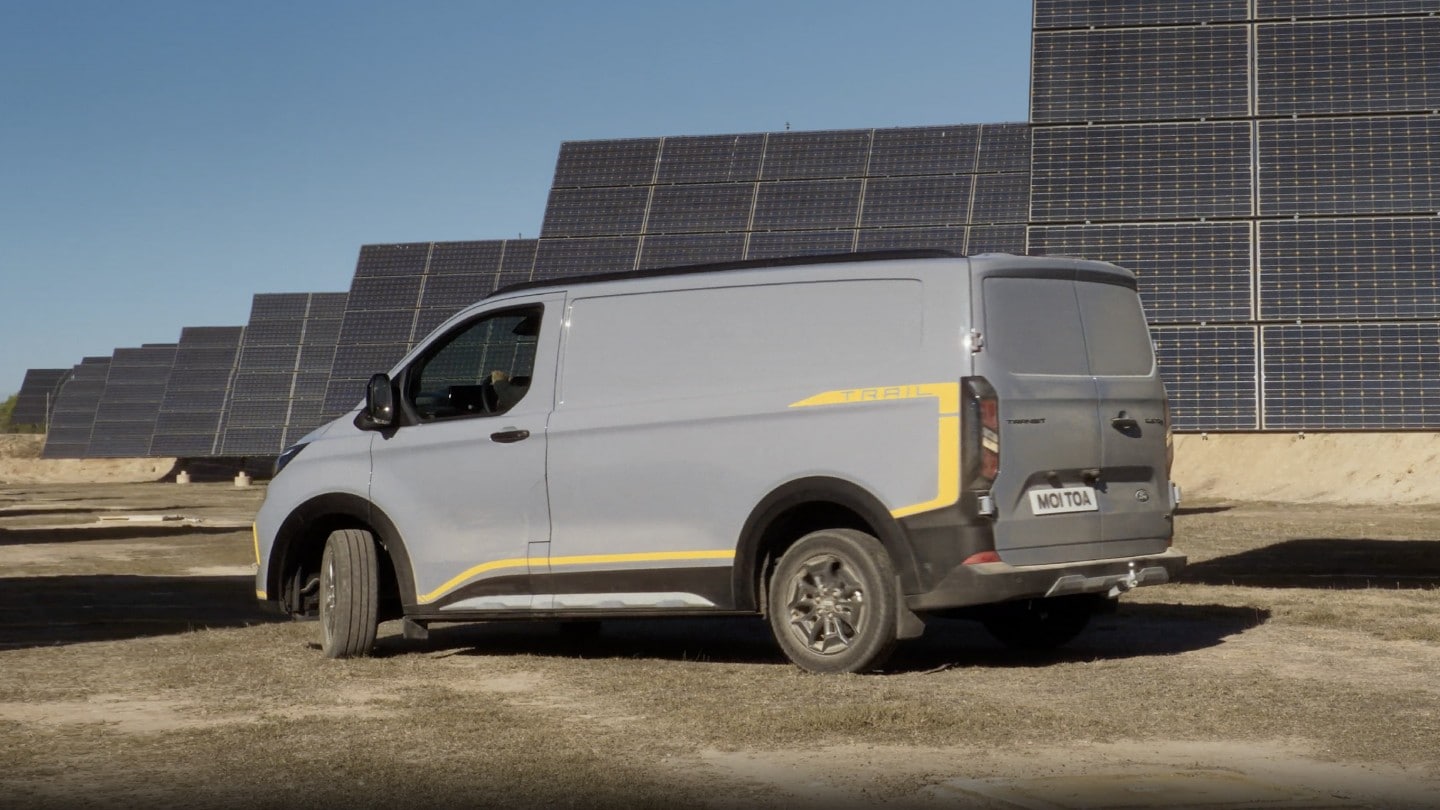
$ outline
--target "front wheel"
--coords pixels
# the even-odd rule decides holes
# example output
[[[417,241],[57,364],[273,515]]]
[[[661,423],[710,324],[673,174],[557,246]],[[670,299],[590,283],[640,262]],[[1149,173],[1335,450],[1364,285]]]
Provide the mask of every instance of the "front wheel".
[[[769,584],[769,620],[773,635],[788,658],[802,669],[817,673],[862,672],[881,666],[896,646],[898,588],[889,555],[877,539],[863,532],[847,529],[816,531],[801,538],[782,556]]]
[[[320,621],[322,629],[322,650],[327,658],[345,658],[366,656],[373,650],[378,626],[378,552],[374,536],[369,531],[349,529],[333,532],[328,538],[322,558],[320,577]]]

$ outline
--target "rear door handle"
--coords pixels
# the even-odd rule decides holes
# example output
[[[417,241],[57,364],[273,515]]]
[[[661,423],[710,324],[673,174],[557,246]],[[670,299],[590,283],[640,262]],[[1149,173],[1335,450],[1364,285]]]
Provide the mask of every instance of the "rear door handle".
[[[512,443],[521,441],[529,437],[530,433],[528,430],[508,430],[492,433],[490,436],[491,440],[498,443]]]

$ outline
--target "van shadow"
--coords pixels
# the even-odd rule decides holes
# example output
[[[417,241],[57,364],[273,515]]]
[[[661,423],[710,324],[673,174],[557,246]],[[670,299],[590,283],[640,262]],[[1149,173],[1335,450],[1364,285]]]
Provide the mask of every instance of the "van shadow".
[[[210,576],[178,577],[110,575],[0,578],[0,650],[169,635],[205,628],[241,627],[289,619],[261,611],[256,600],[252,576]]]
[[[1212,506],[1177,507],[1173,513],[1177,516],[1202,515],[1222,513],[1230,511],[1235,507],[1228,505],[1214,505]]]
[[[571,632],[556,622],[510,622],[433,626],[426,641],[406,640],[397,635],[380,637],[376,655],[388,656],[422,652],[450,651],[454,655],[505,656],[529,655],[581,659],[628,658],[789,666],[762,618],[700,618],[608,620],[586,632]],[[1166,656],[1208,648],[1269,620],[1269,611],[1213,605],[1123,604],[1116,615],[1097,616],[1081,636],[1059,650],[1041,652],[1013,651],[994,641],[976,621],[930,618],[924,636],[901,643],[883,670],[888,673],[918,672],[959,667],[1034,667],[1074,661],[1118,660],[1141,657]]]
[[[131,540],[173,537],[180,535],[209,535],[248,532],[247,527],[233,526],[213,526],[186,524],[180,521],[164,522],[130,522],[118,521],[112,524],[71,526],[47,528],[0,528],[0,546],[62,543],[103,540]]]
[[[1209,585],[1233,585],[1270,588],[1359,589],[1375,588],[1398,589],[1432,589],[1440,587],[1440,540],[1382,540],[1358,538],[1299,538],[1190,565],[1178,577],[1178,582]]]

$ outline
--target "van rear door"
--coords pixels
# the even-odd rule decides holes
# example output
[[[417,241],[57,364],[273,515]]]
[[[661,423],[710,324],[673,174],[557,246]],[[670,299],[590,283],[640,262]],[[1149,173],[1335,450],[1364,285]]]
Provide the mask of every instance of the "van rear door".
[[[974,372],[992,384],[999,402],[1000,469],[991,491],[996,506],[995,543],[1002,560],[1019,565],[1050,564],[1163,552],[1170,536],[1168,474],[1165,468],[1164,396],[1132,274],[1107,265],[1061,260],[1053,266],[984,266],[974,274],[974,321],[984,343],[974,358]]]

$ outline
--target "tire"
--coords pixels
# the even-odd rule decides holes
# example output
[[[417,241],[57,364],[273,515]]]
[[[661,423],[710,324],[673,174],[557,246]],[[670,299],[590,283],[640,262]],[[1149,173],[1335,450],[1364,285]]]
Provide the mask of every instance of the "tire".
[[[368,656],[373,649],[377,633],[379,596],[378,579],[379,560],[376,542],[369,531],[350,529],[335,531],[329,537],[323,554],[320,577],[320,620],[322,631],[322,650],[326,657],[333,659]]]
[[[1002,644],[1013,649],[1035,651],[1053,650],[1071,641],[1083,631],[1100,605],[1099,599],[1089,595],[1081,595],[1030,600],[999,606],[984,615],[981,620],[988,633]]]
[[[897,643],[897,601],[899,597],[894,569],[887,552],[875,537],[851,529],[835,529],[816,531],[801,538],[782,556],[768,585],[768,619],[775,638],[785,655],[800,668],[815,673],[842,673],[870,671],[885,663]]]

